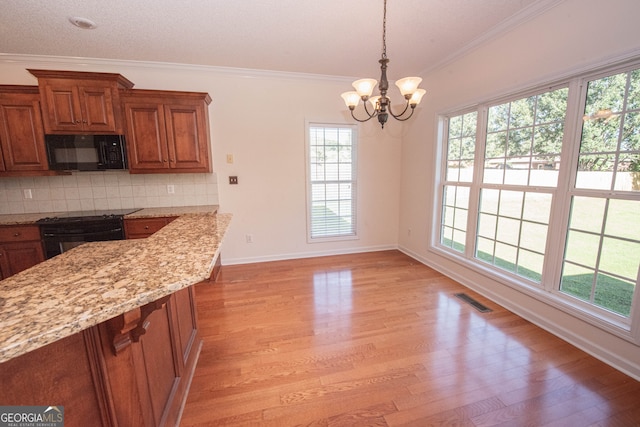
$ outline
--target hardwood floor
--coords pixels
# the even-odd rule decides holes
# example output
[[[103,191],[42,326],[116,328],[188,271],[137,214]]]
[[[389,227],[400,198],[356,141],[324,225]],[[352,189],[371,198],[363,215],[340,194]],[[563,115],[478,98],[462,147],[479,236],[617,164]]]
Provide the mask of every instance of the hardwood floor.
[[[182,419],[181,426],[231,425],[304,426],[394,426],[398,425],[483,426],[636,426],[640,425],[640,383],[436,272],[397,251],[372,253],[223,267],[217,284],[197,286],[199,324],[204,343]],[[463,291],[494,311],[482,313],[453,295]]]

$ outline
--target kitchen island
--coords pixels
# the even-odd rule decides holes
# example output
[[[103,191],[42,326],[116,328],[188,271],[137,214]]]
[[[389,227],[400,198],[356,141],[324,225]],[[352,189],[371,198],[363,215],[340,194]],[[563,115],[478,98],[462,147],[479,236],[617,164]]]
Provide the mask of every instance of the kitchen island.
[[[147,239],[87,243],[37,265],[0,282],[0,380],[3,386],[0,391],[0,405],[56,405],[65,407],[65,425],[128,426],[174,425],[178,421],[201,345],[196,323],[195,296],[192,285],[208,279],[219,256],[221,243],[231,218],[230,214],[200,213],[180,213],[178,218]]]

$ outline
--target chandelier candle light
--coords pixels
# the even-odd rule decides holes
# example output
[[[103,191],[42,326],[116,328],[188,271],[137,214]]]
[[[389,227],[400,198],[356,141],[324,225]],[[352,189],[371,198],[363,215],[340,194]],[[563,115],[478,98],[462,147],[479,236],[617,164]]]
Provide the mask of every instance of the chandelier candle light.
[[[376,116],[383,129],[389,115],[400,121],[406,121],[412,116],[415,108],[420,102],[426,91],[417,87],[423,79],[416,77],[407,77],[394,82],[405,99],[405,105],[403,111],[399,114],[394,114],[391,109],[391,101],[387,94],[389,83],[386,75],[387,65],[389,61],[386,54],[386,0],[384,0],[383,20],[382,55],[379,61],[381,68],[381,76],[379,84],[375,79],[361,79],[353,82],[354,91],[344,92],[341,95],[350,111],[353,118],[360,122],[365,122]],[[355,116],[354,111],[361,99],[363,101],[364,109],[368,117],[364,119],[360,119]],[[377,83],[380,95],[371,96]],[[373,110],[372,112],[367,106],[367,101],[371,103]],[[409,114],[405,115],[410,108]]]

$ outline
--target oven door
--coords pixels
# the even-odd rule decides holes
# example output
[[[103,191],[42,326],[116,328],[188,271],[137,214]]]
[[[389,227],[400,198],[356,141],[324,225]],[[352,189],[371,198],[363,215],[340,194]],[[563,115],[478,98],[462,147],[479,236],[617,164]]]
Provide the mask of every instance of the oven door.
[[[44,244],[46,258],[51,258],[82,244],[88,242],[118,240],[124,239],[124,231],[121,219],[117,221],[106,221],[96,224],[81,224],[65,225],[61,224],[51,225],[41,225],[41,233]]]

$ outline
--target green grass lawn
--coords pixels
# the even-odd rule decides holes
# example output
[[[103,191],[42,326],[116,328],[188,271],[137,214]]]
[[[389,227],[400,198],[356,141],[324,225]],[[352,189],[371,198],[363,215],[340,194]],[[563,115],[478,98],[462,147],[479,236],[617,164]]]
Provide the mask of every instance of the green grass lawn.
[[[562,292],[624,316],[629,316],[638,272],[640,256],[640,212],[637,201],[611,200],[607,211],[604,199],[580,197],[575,200],[571,223],[572,230],[569,235],[561,281],[559,288]],[[491,227],[489,227],[482,244],[476,250],[476,258],[502,269],[539,283],[541,282],[542,257],[538,254],[503,244],[497,244],[503,248],[503,254],[497,249],[492,249]],[[500,241],[500,235],[510,237],[519,235],[520,221],[503,221],[502,224],[512,224],[499,231],[496,240]],[[529,233],[525,246],[543,248],[546,238],[546,233]],[[442,244],[460,252],[464,251],[463,242],[458,242],[443,238]],[[605,236],[602,243],[602,251],[598,252],[602,222],[606,214],[607,221],[604,230]],[[508,208],[509,199],[502,199],[501,208]],[[518,199],[514,204],[517,212],[519,208]]]

